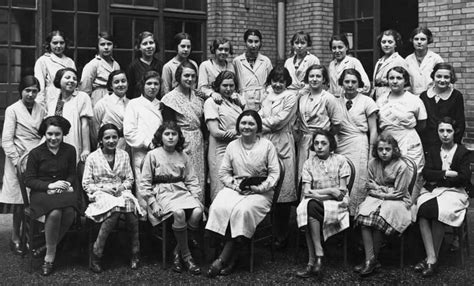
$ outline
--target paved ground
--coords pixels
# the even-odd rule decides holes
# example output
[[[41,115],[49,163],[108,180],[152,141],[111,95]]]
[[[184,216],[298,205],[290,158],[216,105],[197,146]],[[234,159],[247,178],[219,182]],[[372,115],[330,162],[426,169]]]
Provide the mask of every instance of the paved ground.
[[[442,263],[438,273],[434,278],[424,279],[412,271],[412,265],[423,256],[423,246],[415,240],[408,240],[406,265],[401,271],[398,266],[399,248],[395,241],[389,240],[380,258],[384,266],[377,274],[363,280],[351,271],[351,267],[345,268],[342,262],[341,243],[336,239],[329,240],[326,249],[326,258],[324,277],[317,279],[300,280],[293,274],[305,265],[306,253],[305,248],[300,248],[299,253],[300,258],[297,264],[294,260],[294,243],[285,251],[276,253],[275,262],[270,261],[270,250],[262,246],[257,249],[255,272],[249,273],[247,260],[232,276],[209,279],[203,276],[193,276],[187,273],[181,274],[174,273],[169,269],[163,270],[160,260],[160,252],[158,246],[144,246],[145,250],[142,256],[142,265],[139,270],[133,271],[128,268],[128,258],[126,254],[128,250],[126,243],[111,243],[106,250],[106,258],[104,262],[106,269],[104,273],[96,274],[89,271],[87,267],[87,254],[62,250],[58,253],[56,273],[49,277],[43,277],[39,274],[40,260],[35,260],[33,272],[29,274],[26,269],[28,259],[12,255],[8,248],[9,232],[11,220],[10,215],[0,215],[0,285],[61,285],[65,284],[74,285],[91,285],[134,284],[138,285],[165,284],[169,285],[182,284],[233,284],[237,285],[256,284],[307,284],[320,283],[328,285],[388,285],[474,285],[474,254],[468,259],[465,270],[459,264],[458,253],[451,253],[444,247],[442,257]],[[471,207],[468,213],[470,224],[471,249],[474,249],[472,241],[474,237],[474,201],[471,199]],[[354,247],[350,250],[349,265],[353,265],[362,259],[361,252]],[[199,263],[206,269],[210,262],[201,259]],[[249,255],[244,253],[245,259]]]

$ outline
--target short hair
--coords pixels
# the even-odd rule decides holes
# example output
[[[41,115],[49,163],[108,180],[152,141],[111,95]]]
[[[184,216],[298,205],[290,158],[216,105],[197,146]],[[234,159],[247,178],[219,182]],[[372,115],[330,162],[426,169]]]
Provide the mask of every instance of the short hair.
[[[107,31],[103,31],[98,34],[97,42],[97,46],[96,48],[98,52],[98,47],[100,39],[102,38],[108,41],[112,42],[113,46],[114,44],[114,39],[112,35],[108,32]]]
[[[182,32],[178,33],[174,36],[174,41],[176,49],[176,51],[179,44],[180,44],[182,40],[189,40],[192,46],[192,40],[191,36],[188,33]]]
[[[233,55],[233,47],[230,40],[226,38],[218,38],[214,40],[210,46],[210,50],[211,54],[215,54],[217,49],[218,49],[221,44],[224,44],[229,43],[229,54],[232,55]]]
[[[120,137],[122,136],[121,132],[116,125],[115,125],[111,123],[109,123],[102,125],[99,130],[97,140],[100,146],[102,149],[103,145],[102,141],[105,131],[110,130],[115,130],[117,133],[118,137]]]
[[[50,44],[54,36],[61,36],[63,39],[65,43],[65,50],[68,49],[69,46],[72,45],[71,41],[65,36],[64,32],[63,32],[59,30],[52,30],[46,37],[45,42],[43,45],[44,50],[49,53],[51,52],[51,48]]]
[[[388,82],[389,74],[392,70],[402,74],[403,77],[405,81],[404,87],[407,87],[411,85],[410,82],[410,76],[407,70],[404,68],[400,66],[397,66],[390,68],[387,73],[386,78]]]
[[[334,35],[330,38],[329,45],[330,50],[332,50],[332,42],[335,41],[342,41],[343,43],[347,48],[348,50],[350,47],[349,42],[346,35],[343,33]]]
[[[115,70],[109,74],[109,76],[106,84],[107,90],[111,92],[113,91],[112,86],[113,80],[116,75],[123,74],[126,76],[128,83],[128,79],[125,71],[120,69],[119,70]]]
[[[226,70],[219,73],[215,80],[212,84],[212,87],[214,91],[219,92],[219,90],[220,86],[224,80],[228,79],[232,79],[235,85],[235,88],[237,88],[237,78],[235,74],[231,71]]]
[[[457,121],[452,118],[448,116],[445,116],[443,117],[437,121],[437,129],[438,129],[440,124],[444,123],[445,124],[449,124],[451,125],[453,129],[455,134],[457,134],[460,132],[459,127]]]
[[[236,123],[236,130],[237,134],[240,134],[239,126],[241,121],[244,116],[250,116],[256,121],[257,127],[257,133],[258,133],[262,132],[263,126],[262,120],[260,116],[257,111],[253,110],[244,110],[238,117]]]
[[[31,86],[36,86],[39,92],[41,90],[40,85],[40,84],[37,78],[32,75],[27,75],[23,77],[22,77],[19,83],[18,89],[20,96],[21,99],[22,95],[21,95],[24,89]]]
[[[61,88],[61,84],[60,83],[62,78],[67,71],[72,72],[75,74],[77,81],[79,81],[77,72],[74,68],[68,67],[58,70],[53,81],[54,86],[59,89]]]
[[[160,50],[158,42],[154,36],[154,34],[148,31],[144,31],[140,33],[139,33],[135,41],[135,46],[134,46],[136,53],[137,57],[140,57],[141,55],[140,47],[141,43],[144,39],[148,37],[152,37],[154,41],[155,45],[155,54],[159,52]]]
[[[314,141],[317,135],[321,135],[326,137],[328,139],[329,143],[329,148],[330,152],[334,152],[337,148],[337,143],[335,137],[329,130],[325,130],[320,128],[317,128],[313,133],[310,148],[311,151],[315,151],[314,146]]]
[[[157,71],[153,70],[146,71],[139,83],[139,87],[142,94],[144,94],[144,87],[147,80],[151,78],[158,78],[158,79],[160,83],[160,89],[158,93],[159,94],[160,94],[162,86],[162,80],[160,75]]]
[[[195,71],[197,78],[198,73],[197,69],[194,64],[187,60],[184,60],[177,68],[175,74],[175,79],[180,85],[181,81],[180,83],[181,78],[184,68],[189,68]]]
[[[329,77],[328,72],[325,66],[323,65],[317,64],[313,64],[315,65],[311,65],[306,71],[303,82],[307,84],[309,83],[308,77],[309,79],[309,75],[312,70],[321,70],[322,75],[324,80],[324,84],[327,84],[329,81]]]
[[[260,40],[261,43],[262,41],[262,36],[261,32],[257,29],[247,29],[243,36],[244,41],[246,42],[250,35],[251,36],[257,36]]]
[[[396,44],[395,47],[395,51],[396,51],[403,46],[401,45],[403,44],[401,35],[395,30],[393,29],[389,29],[382,32],[382,33],[378,35],[377,40],[377,44],[379,49],[382,53],[383,55],[383,51],[381,47],[381,41],[383,36],[391,36],[393,37]]]
[[[358,81],[358,87],[360,88],[364,86],[361,75],[360,74],[357,70],[353,68],[349,68],[344,70],[338,80],[338,84],[341,86],[343,86],[343,82],[346,75],[352,75],[356,77]]]
[[[306,42],[308,47],[310,47],[312,46],[312,42],[311,37],[309,33],[303,31],[299,31],[293,35],[290,41],[291,52],[294,53],[294,49],[293,47],[295,42],[297,41],[301,41],[301,40]]]
[[[292,79],[290,75],[288,70],[282,65],[277,65],[272,69],[267,77],[266,81],[266,85],[270,85],[272,80],[275,81],[284,80],[287,88],[292,83]]]
[[[380,160],[377,150],[380,142],[384,142],[391,145],[392,147],[392,160],[394,160],[402,157],[401,153],[397,140],[391,135],[386,133],[382,133],[377,137],[376,141],[372,150],[372,156],[376,159]]]
[[[163,146],[163,143],[162,138],[163,134],[166,129],[170,129],[176,131],[178,134],[178,141],[175,147],[175,151],[181,152],[185,149],[184,148],[185,139],[181,129],[177,123],[178,122],[172,121],[165,121],[156,131],[153,136],[152,143],[156,146]]]
[[[71,125],[69,121],[63,117],[61,116],[53,115],[55,116],[51,116],[44,118],[40,125],[39,130],[39,132],[38,130],[40,136],[44,136],[47,130],[50,126],[54,126],[58,127],[62,130],[63,136],[64,136],[68,135]]]
[[[413,39],[417,34],[422,33],[426,35],[428,44],[434,43],[433,42],[433,37],[432,33],[428,28],[423,26],[420,26],[416,28],[411,32],[409,40],[411,42],[413,42]]]
[[[457,79],[454,68],[451,64],[444,62],[440,63],[438,63],[433,67],[433,71],[431,72],[430,77],[434,80],[435,73],[439,70],[441,69],[445,69],[450,71],[451,77],[450,81],[453,85],[457,80]]]

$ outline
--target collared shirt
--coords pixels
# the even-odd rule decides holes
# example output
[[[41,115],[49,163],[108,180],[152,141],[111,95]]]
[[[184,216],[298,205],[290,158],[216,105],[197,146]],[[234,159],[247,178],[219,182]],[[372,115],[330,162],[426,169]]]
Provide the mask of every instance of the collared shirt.
[[[405,59],[412,77],[411,88],[412,92],[416,95],[420,95],[424,91],[428,89],[432,83],[431,74],[435,65],[444,61],[439,55],[429,50],[420,64],[418,61],[415,54],[413,53],[407,56]]]
[[[95,88],[101,87],[105,87],[107,83],[108,78],[111,72],[115,71],[120,69],[120,65],[116,61],[112,59],[112,66],[108,62],[98,55],[96,55],[94,59],[93,59],[85,65],[82,74],[79,90],[83,91],[90,95]]]

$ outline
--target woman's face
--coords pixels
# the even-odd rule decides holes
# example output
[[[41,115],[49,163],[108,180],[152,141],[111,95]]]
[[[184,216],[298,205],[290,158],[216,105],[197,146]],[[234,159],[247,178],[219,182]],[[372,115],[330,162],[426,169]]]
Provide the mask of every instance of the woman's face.
[[[105,130],[101,141],[103,148],[109,151],[113,151],[115,150],[119,140],[119,136],[117,131],[114,129],[107,129],[109,130]]]
[[[191,68],[184,67],[182,72],[181,77],[180,83],[183,87],[187,89],[191,89],[193,88],[196,81],[196,76],[197,78],[196,72]]]
[[[356,94],[358,93],[357,88],[358,90],[359,83],[357,78],[355,75],[347,74],[346,74],[343,80],[343,86],[345,93],[345,94],[352,95]]]
[[[286,91],[286,81],[281,79],[277,80],[273,80],[272,78],[271,82],[271,86],[275,94],[281,94],[285,89]]]
[[[227,59],[230,53],[230,44],[231,43],[227,42],[223,44],[220,44],[216,50],[215,51],[215,56],[218,61],[223,62]]]
[[[111,86],[114,93],[115,94],[119,97],[123,97],[126,93],[128,88],[128,82],[125,73],[121,73],[116,75],[115,75],[112,80],[112,84]]]
[[[146,80],[144,86],[144,95],[149,98],[153,99],[156,98],[156,97],[160,90],[160,79],[157,77],[153,77]]]
[[[110,41],[103,38],[100,38],[98,42],[98,49],[99,55],[103,58],[107,58],[112,56],[113,48],[113,42]]]
[[[339,61],[343,60],[346,56],[347,54],[348,48],[344,43],[343,41],[337,40],[333,40],[331,46],[332,46],[332,50],[331,48],[334,58],[338,61]]]
[[[450,87],[451,79],[451,74],[450,70],[444,69],[439,69],[435,72],[434,77],[434,84],[437,88],[441,90],[445,90],[449,88]]]
[[[321,134],[317,134],[315,138],[314,137],[313,146],[317,156],[322,159],[325,159],[329,157],[330,151],[330,144],[329,139],[325,136]]]
[[[259,37],[254,35],[250,35],[247,39],[246,42],[247,52],[254,54],[258,53],[259,50],[261,45],[261,42]]]
[[[244,137],[248,137],[255,136],[258,128],[256,120],[252,117],[252,116],[248,115],[242,117],[239,123],[239,130],[240,134]]]
[[[307,41],[306,41],[303,39],[297,39],[293,44],[293,48],[296,54],[301,57],[305,56],[307,54],[308,46]]]
[[[23,89],[21,95],[21,99],[25,106],[26,106],[30,107],[34,105],[36,97],[39,91],[38,87],[35,85],[31,86],[30,86]]]
[[[219,88],[219,93],[223,96],[228,99],[232,97],[231,96],[235,91],[235,84],[233,79],[224,79],[220,85]]]
[[[52,37],[50,44],[50,48],[52,52],[53,53],[58,56],[61,57],[63,54],[66,46],[65,41],[63,37],[59,35],[56,35]]]
[[[69,93],[73,93],[77,86],[77,77],[75,73],[71,71],[66,71],[63,75],[60,82],[61,90],[66,92]]]
[[[403,92],[406,82],[403,76],[403,74],[398,72],[394,70],[391,70],[388,74],[387,79],[388,77],[388,83],[390,88],[393,93],[399,93]]]
[[[324,80],[325,82],[324,77],[321,69],[313,69],[309,72],[308,77],[308,83],[311,89],[319,89],[323,88]]]
[[[392,145],[387,142],[383,141],[378,142],[377,151],[378,156],[383,162],[387,162],[391,161],[393,154],[393,149]]]
[[[152,36],[148,36],[143,39],[140,44],[140,49],[142,56],[142,57],[151,58],[154,54],[156,50],[156,45],[153,37]]]
[[[63,132],[61,128],[57,126],[51,125],[47,128],[47,129],[45,133],[46,142],[48,147],[51,149],[55,149],[59,148],[60,143],[63,141]]]
[[[423,33],[418,33],[413,37],[412,42],[415,50],[422,51],[427,50],[428,48],[428,37]]]
[[[165,129],[162,135],[162,140],[164,149],[165,148],[175,148],[178,142],[179,138],[178,132],[172,129],[166,128],[168,129]]]
[[[438,126],[438,133],[440,140],[442,144],[452,144],[454,141],[454,129],[452,125],[447,123],[440,123]]]
[[[188,58],[191,52],[191,41],[188,39],[184,39],[178,44],[177,48],[177,52],[179,57],[184,59]]]
[[[396,42],[393,36],[391,35],[383,35],[380,42],[381,48],[385,55],[390,55],[394,53],[395,51],[396,46]]]

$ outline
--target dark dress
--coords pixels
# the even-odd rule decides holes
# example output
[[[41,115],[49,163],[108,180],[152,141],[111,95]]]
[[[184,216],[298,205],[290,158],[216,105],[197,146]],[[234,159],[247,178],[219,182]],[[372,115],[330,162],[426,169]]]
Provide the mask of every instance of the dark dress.
[[[33,218],[37,218],[49,213],[50,211],[67,207],[73,207],[79,211],[79,193],[76,184],[76,150],[72,145],[62,142],[57,153],[53,154],[48,148],[46,142],[31,150],[29,154],[25,176],[25,183],[27,187],[31,188],[30,206],[32,211]],[[49,184],[59,180],[67,180],[73,187],[75,192],[65,192],[58,194],[47,194]]]
[[[148,71],[153,70],[158,72],[161,77],[163,65],[161,61],[155,57],[154,57],[150,65],[143,62],[138,58],[134,59],[127,69],[127,75],[128,85],[127,98],[131,99],[136,98],[141,96],[140,82],[144,74]]]

